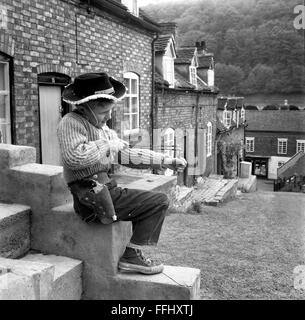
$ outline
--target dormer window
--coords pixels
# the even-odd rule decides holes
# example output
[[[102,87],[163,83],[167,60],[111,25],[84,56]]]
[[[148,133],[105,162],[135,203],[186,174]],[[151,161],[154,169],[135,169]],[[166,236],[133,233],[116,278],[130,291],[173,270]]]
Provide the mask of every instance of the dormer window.
[[[196,67],[191,66],[189,67],[190,75],[190,83],[196,87],[197,89],[197,71]]]
[[[244,107],[242,107],[241,112],[241,117],[243,123],[245,120],[245,111]]]
[[[174,87],[174,60],[173,58],[168,56],[164,56],[163,59],[163,76],[166,81],[168,81],[170,89]]]
[[[138,17],[139,15],[139,10],[137,0],[122,0],[122,4],[126,6],[130,12],[132,14]]]
[[[227,101],[224,107],[223,116],[223,123],[226,127],[230,127],[231,126],[232,116],[232,111],[228,110],[227,109]]]

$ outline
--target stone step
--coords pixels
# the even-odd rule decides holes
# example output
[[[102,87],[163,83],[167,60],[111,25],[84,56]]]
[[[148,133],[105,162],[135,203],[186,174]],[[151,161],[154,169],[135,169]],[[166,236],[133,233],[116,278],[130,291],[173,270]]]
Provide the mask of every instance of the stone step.
[[[72,203],[53,208],[50,213],[46,213],[40,218],[39,223],[32,227],[32,234],[31,249],[48,254],[53,254],[72,258],[87,262],[91,264],[101,266],[106,273],[115,274],[117,271],[117,263],[131,237],[131,222],[116,222],[110,225],[94,224],[89,224],[84,222],[75,214]]]
[[[18,166],[30,163],[35,163],[36,161],[36,149],[32,147],[25,146],[21,146],[1,143],[0,150],[0,171],[6,170],[16,166]]]
[[[35,218],[36,211],[40,215],[48,211],[53,207],[64,204],[72,200],[72,197],[67,187],[63,177],[63,168],[60,166],[45,165],[34,163],[27,164],[14,167],[1,176],[1,180],[3,181],[0,186],[0,190],[1,198],[9,202],[23,203],[31,207]]]
[[[14,259],[0,258],[0,269],[6,269],[6,272],[0,276],[0,300],[47,300],[51,297],[53,278],[54,280],[54,271],[55,267],[50,264],[33,262],[31,261],[24,261],[20,259]]]
[[[170,266],[165,265],[162,273],[154,275],[145,275],[134,273],[124,273],[120,272],[116,275],[111,277],[103,274],[98,267],[86,266],[83,272],[87,273],[85,285],[87,289],[83,298],[89,300],[195,300],[200,299],[200,270],[193,268]]]
[[[17,258],[24,255],[29,251],[30,247],[30,207],[18,204],[10,204],[0,203],[0,256],[6,258]]]
[[[35,254],[29,254],[21,259],[24,261],[28,261],[42,263],[46,263],[51,265],[55,267],[51,293],[49,299],[52,300],[80,300],[82,293],[82,263],[81,261],[65,257],[53,255]]]

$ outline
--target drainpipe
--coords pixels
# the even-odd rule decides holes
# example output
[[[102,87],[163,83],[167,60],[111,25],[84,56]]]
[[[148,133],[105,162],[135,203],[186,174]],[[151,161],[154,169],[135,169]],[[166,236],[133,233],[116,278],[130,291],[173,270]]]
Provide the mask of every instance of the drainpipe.
[[[156,33],[156,38],[155,36],[151,44],[152,64],[152,73],[151,96],[151,139],[151,143],[152,149],[154,145],[152,144],[154,143],[153,138],[154,122],[154,115],[155,109],[157,109],[155,93],[155,43],[159,37],[159,35],[160,34]],[[157,123],[156,121],[156,125],[157,127]]]

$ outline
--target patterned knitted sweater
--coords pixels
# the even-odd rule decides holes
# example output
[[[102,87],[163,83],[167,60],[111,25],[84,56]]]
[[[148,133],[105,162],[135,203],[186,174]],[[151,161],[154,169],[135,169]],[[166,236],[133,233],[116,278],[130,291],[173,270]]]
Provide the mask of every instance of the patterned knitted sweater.
[[[164,155],[147,149],[127,148],[121,151],[117,155],[110,151],[110,147],[112,140],[119,139],[115,131],[106,126],[102,129],[97,127],[92,124],[79,113],[74,111],[65,115],[59,123],[57,131],[64,171],[64,177],[67,183],[91,176],[100,172],[106,172],[111,168],[111,164],[118,163],[132,168],[145,169],[149,168],[162,169]]]

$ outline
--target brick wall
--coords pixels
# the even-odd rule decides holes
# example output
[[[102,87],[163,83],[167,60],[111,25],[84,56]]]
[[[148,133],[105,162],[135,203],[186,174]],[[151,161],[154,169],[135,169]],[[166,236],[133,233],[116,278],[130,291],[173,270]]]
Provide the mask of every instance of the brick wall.
[[[140,84],[141,126],[147,129],[150,125],[151,85],[151,49],[152,35],[142,30],[122,22],[113,16],[97,10],[94,18],[89,18],[84,9],[79,9],[75,4],[80,1],[64,0],[36,1],[26,0],[21,1],[13,0],[2,0],[1,5],[5,7],[7,12],[7,29],[0,29],[0,51],[11,56],[13,63],[12,111],[14,132],[14,144],[29,145],[36,147],[39,161],[40,153],[39,104],[37,76],[39,72],[58,72],[63,73],[73,78],[79,73],[96,71],[105,71],[119,80],[123,80],[123,73],[128,70],[140,74]],[[115,124],[118,129],[121,116],[118,108]],[[78,30],[76,39],[76,12]]]
[[[214,171],[215,153],[216,118],[216,106],[217,104],[216,95],[210,94],[200,94],[198,106],[198,116],[196,117],[196,112],[197,94],[194,92],[187,92],[175,90],[167,90],[163,92],[157,89],[156,96],[156,103],[157,107],[154,113],[154,128],[158,128],[162,129],[171,128],[175,130],[179,128],[182,129],[191,129],[196,127],[196,118],[198,119],[198,129],[207,129],[208,122],[212,122],[212,138],[213,136],[212,145],[213,147],[212,152],[212,156],[207,157],[207,163],[206,170],[204,174],[207,175]]]
[[[301,133],[299,134],[295,133],[283,132],[264,132],[246,131],[246,137],[255,137],[255,148],[254,152],[248,152],[246,156],[285,156],[289,157],[293,156],[296,152],[296,140],[305,140],[305,135]],[[287,154],[285,155],[278,154],[278,138],[287,138]]]

